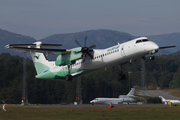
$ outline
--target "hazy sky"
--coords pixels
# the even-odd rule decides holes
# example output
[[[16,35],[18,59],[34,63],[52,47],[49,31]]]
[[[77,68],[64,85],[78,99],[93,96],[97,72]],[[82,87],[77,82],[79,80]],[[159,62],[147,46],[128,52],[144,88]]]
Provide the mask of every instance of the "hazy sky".
[[[41,39],[53,34],[62,33],[71,33],[83,31],[87,30],[104,29],[116,30],[121,32],[125,32],[137,36],[154,35],[167,33],[180,32],[180,0],[0,0],[0,29],[6,30],[20,34],[30,36],[36,39]]]

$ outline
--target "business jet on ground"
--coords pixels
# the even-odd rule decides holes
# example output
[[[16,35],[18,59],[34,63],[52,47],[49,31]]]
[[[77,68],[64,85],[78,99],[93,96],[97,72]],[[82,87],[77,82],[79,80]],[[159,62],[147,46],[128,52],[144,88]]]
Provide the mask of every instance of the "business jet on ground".
[[[97,46],[93,45],[89,47],[86,47],[86,45],[87,35],[85,38],[85,45],[83,48],[76,39],[76,43],[81,47],[78,47],[70,49],[53,49],[41,48],[44,47],[54,47],[61,46],[61,44],[42,44],[42,42],[36,42],[32,44],[10,44],[5,46],[6,48],[10,48],[23,50],[30,51],[35,67],[37,73],[36,78],[43,79],[62,79],[70,81],[75,77],[78,76],[103,68],[115,65],[120,64],[126,63],[135,59],[143,57],[146,55],[151,54],[150,59],[154,60],[155,59],[154,54],[160,49],[170,48],[175,46],[160,47],[155,43],[151,41],[146,37],[141,37],[119,44],[116,45],[105,49],[91,49]],[[48,61],[45,54],[54,54],[58,55],[56,61]],[[123,80],[124,78],[125,80],[125,74],[121,71],[118,78]]]
[[[180,104],[180,100],[174,100],[166,99],[161,96],[158,97],[162,100],[162,103],[163,101],[166,105],[168,102],[171,102],[171,104]]]
[[[131,91],[126,95],[119,95],[119,98],[96,98],[93,100],[89,102],[93,105],[96,104],[108,104],[109,106],[109,108],[113,108],[114,106],[113,105],[117,104],[128,103],[128,104],[135,101],[136,100],[132,97],[136,97],[138,96],[134,96],[134,94],[135,88],[131,88]]]

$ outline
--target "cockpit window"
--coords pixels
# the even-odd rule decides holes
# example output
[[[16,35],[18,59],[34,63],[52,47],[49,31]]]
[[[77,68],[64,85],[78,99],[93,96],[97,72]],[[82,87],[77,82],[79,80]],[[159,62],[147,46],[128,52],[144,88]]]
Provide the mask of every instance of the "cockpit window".
[[[137,40],[136,43],[138,43],[142,42],[142,40]]]
[[[141,40],[137,40],[136,43],[145,42],[150,41],[147,39],[143,39]]]
[[[142,40],[143,42],[150,41],[148,39],[144,39]]]

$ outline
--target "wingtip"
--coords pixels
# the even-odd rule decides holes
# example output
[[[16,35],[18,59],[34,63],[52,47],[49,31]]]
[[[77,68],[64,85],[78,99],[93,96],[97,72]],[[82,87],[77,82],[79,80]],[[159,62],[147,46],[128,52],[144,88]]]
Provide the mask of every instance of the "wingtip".
[[[4,47],[6,48],[10,48],[10,45],[9,44]]]

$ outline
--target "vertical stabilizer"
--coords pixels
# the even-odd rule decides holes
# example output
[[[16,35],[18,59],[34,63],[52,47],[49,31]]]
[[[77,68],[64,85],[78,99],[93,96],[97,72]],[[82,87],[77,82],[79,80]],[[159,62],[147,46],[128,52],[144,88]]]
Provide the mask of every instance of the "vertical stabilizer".
[[[161,96],[158,97],[163,101],[161,102],[166,102],[166,99]]]
[[[126,95],[129,96],[134,96],[135,88],[131,88],[131,91]]]
[[[49,61],[47,60],[45,55],[44,54],[44,53],[37,52],[31,51],[30,53],[32,57],[32,59],[34,63],[37,74],[41,74],[40,73],[45,71],[46,70],[50,69]],[[33,48],[41,48],[41,46],[42,42],[37,42],[33,43],[37,45],[35,46],[30,46]]]

